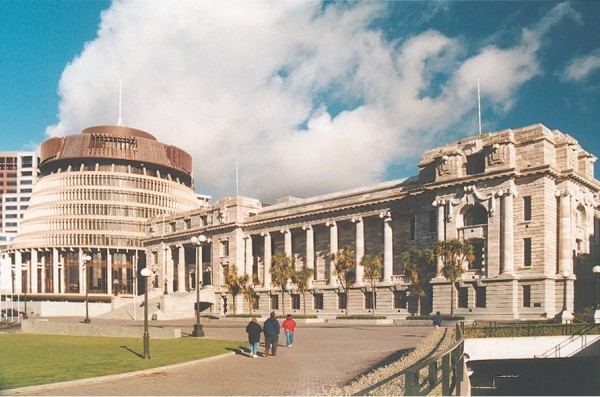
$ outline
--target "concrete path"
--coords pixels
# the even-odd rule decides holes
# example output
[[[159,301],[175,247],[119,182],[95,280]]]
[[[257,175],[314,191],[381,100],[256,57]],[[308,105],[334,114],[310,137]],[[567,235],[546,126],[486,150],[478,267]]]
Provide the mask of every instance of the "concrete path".
[[[280,336],[277,356],[251,358],[245,354],[230,354],[206,361],[145,371],[136,375],[117,379],[110,377],[99,383],[91,381],[80,381],[73,385],[64,385],[58,388],[49,385],[21,391],[15,390],[13,395],[45,395],[116,396],[153,395],[158,396],[199,395],[313,395],[321,392],[328,386],[347,383],[359,375],[399,357],[400,352],[414,347],[419,339],[431,332],[431,326],[339,326],[324,324],[300,325],[297,329],[294,347],[285,348],[285,336]],[[205,338],[246,341],[245,322],[235,323],[225,323],[214,320],[204,322]],[[189,320],[185,325],[174,322],[170,326],[181,327],[184,335],[189,334],[191,327]],[[261,354],[265,349],[261,343]],[[248,347],[244,342],[240,347]]]

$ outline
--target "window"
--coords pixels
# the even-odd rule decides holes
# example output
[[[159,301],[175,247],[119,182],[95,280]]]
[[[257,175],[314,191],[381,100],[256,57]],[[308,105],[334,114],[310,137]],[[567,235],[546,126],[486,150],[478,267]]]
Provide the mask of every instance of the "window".
[[[30,201],[30,197],[22,197],[21,196],[20,201]],[[11,201],[16,201],[16,199],[15,197],[14,200]],[[8,202],[8,199],[7,200]]]
[[[394,309],[406,309],[407,307],[407,295],[406,291],[394,291]]]
[[[471,175],[483,173],[485,170],[485,157],[483,153],[477,153],[467,157],[467,175]]]
[[[464,287],[459,287],[458,289],[457,287],[458,297],[458,307],[461,308],[468,308],[468,288]]]
[[[531,196],[525,196],[523,198],[524,212],[524,216],[523,220],[526,221],[530,221],[532,218],[532,205]]]
[[[485,247],[484,240],[480,239],[474,239],[468,241],[473,248],[474,260],[468,263],[468,269],[481,270],[485,267]]]
[[[475,307],[481,308],[485,308],[486,306],[486,287],[475,287]]]
[[[272,295],[271,298],[271,309],[274,310],[278,310],[279,308],[279,296],[277,295]]]
[[[323,294],[314,294],[314,309],[317,310],[323,310],[324,306],[323,302]]]
[[[338,296],[338,309],[346,309],[347,307],[347,297],[346,293],[339,293]]]
[[[487,224],[488,215],[487,211],[483,206],[479,205],[475,205],[468,208],[464,215],[463,221],[465,226],[483,225]]]
[[[8,202],[16,202],[17,200],[17,198],[15,197],[9,197],[5,198],[5,201]]]
[[[437,211],[433,210],[428,212],[429,224],[429,226],[428,231],[431,233],[435,233],[437,230]]]
[[[365,299],[365,309],[373,309],[375,304],[375,296],[374,291],[368,291],[364,293]]]
[[[229,255],[229,241],[227,240],[222,240],[221,243],[221,257],[228,257]]]
[[[5,218],[9,219],[7,218],[17,218],[17,214],[7,214],[6,213]]]
[[[21,183],[21,185],[30,185],[34,182],[31,180],[22,180]]]
[[[524,246],[524,258],[523,262],[524,266],[529,267],[532,265],[532,239],[530,238],[526,238],[523,240]]]
[[[27,188],[25,189],[20,189],[20,193],[31,193],[32,191],[32,189],[31,188]],[[13,191],[13,193],[16,193],[16,191]],[[10,194],[10,191],[9,192]]]
[[[291,296],[291,300],[292,310],[300,310],[300,295],[298,294],[292,294]]]
[[[524,285],[522,290],[523,296],[522,294],[523,303],[523,307],[531,307],[531,286],[529,285]]]
[[[16,210],[17,208],[17,206],[15,205],[9,205],[11,206],[6,206],[6,210]]]

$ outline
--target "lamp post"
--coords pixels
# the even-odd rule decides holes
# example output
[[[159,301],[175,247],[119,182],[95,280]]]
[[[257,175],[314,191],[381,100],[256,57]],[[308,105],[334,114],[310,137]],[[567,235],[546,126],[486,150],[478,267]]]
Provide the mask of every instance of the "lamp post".
[[[150,359],[149,344],[148,316],[148,278],[153,275],[153,271],[146,267],[141,270],[141,274],[144,278],[144,322],[143,345],[143,359]]]
[[[562,324],[568,324],[572,323],[574,317],[567,309],[567,283],[570,276],[570,271],[564,269],[561,274],[564,280],[563,295],[563,305],[561,313],[559,315]]]
[[[196,256],[196,274],[195,279],[196,283],[196,302],[195,306],[196,316],[196,323],[192,332],[192,336],[197,337],[204,337],[204,332],[202,326],[200,323],[200,280],[202,256],[202,246],[207,240],[206,236],[200,235],[197,237],[195,236],[191,238],[191,242],[195,245],[197,249]]]
[[[594,313],[594,323],[596,324],[600,324],[600,265],[597,265],[592,268],[592,272],[596,275],[596,309]]]
[[[83,256],[83,262],[84,260],[83,267],[85,271],[84,272],[84,276],[85,298],[85,308],[86,316],[84,320],[83,319],[83,323],[90,324],[91,320],[89,317],[89,300],[88,271],[88,265],[92,258],[89,254],[87,254]]]

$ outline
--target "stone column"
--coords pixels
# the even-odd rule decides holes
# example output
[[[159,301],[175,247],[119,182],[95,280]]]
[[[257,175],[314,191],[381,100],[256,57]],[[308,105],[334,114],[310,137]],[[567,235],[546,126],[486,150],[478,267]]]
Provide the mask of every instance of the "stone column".
[[[362,259],[364,255],[365,248],[364,229],[364,223],[362,217],[355,217],[351,219],[356,226],[355,234],[356,258],[356,284],[360,285],[364,285],[364,267],[360,264]]]
[[[113,292],[113,283],[114,279],[113,279],[112,258],[113,260],[112,255],[109,248],[107,248],[106,251],[107,273],[107,294],[112,296]]]
[[[186,274],[185,269],[186,271],[185,260],[185,247],[182,245],[178,245],[178,266],[177,270],[178,280],[177,292],[184,292],[186,284]]]
[[[501,274],[514,275],[514,229],[513,206],[513,197],[515,194],[514,190],[508,189],[503,193],[502,204],[502,265]]]
[[[33,293],[37,293],[39,292],[38,287],[38,259],[37,250],[35,249],[31,249],[31,292]]]
[[[291,263],[292,269],[296,270],[295,269],[295,261],[292,255],[292,238],[291,231],[287,228],[283,228],[280,232],[285,235],[284,236],[284,251],[285,255],[291,259]]]
[[[53,277],[53,293],[59,293],[59,261],[59,257],[57,248],[53,248],[52,251],[52,255]]]
[[[15,293],[21,293],[22,291],[22,256],[21,252],[17,250],[16,252],[15,250]]]
[[[559,270],[559,274],[566,270],[571,274],[573,274],[573,247],[572,212],[572,196],[570,191],[566,190],[561,192],[557,192],[557,196],[559,197],[559,239],[558,243],[559,247],[559,259],[558,264]]]
[[[245,270],[244,274],[250,275],[250,277],[252,276],[253,272],[253,249],[252,245],[253,243],[252,238],[249,234],[244,237],[245,241]]]
[[[264,269],[263,288],[271,288],[271,276],[270,272],[272,255],[271,246],[271,237],[269,232],[264,232],[260,234],[264,239]]]
[[[383,219],[384,251],[384,259],[383,278],[383,282],[392,282],[393,265],[393,234],[391,220],[391,214],[388,210],[379,214],[379,217]]]
[[[437,241],[445,241],[445,215],[444,217],[445,209],[445,201],[441,199],[437,199],[431,204],[435,207],[437,207]],[[437,256],[436,269],[437,277],[442,277],[441,272],[442,274],[443,263],[442,259],[439,255]]]
[[[164,293],[164,287],[166,284],[166,293],[169,294],[173,293],[174,264],[173,255],[173,247],[167,246],[165,250],[166,260],[166,273],[164,276],[162,292]],[[202,266],[199,267],[202,268]]]
[[[306,267],[313,270],[313,277],[309,281],[309,287],[313,286],[312,285],[312,279],[314,279],[314,275],[316,274],[315,263],[314,240],[314,231],[311,225],[304,225],[303,228],[306,232]]]
[[[327,221],[326,226],[330,227],[330,253],[329,257],[330,267],[330,279],[329,284],[333,285],[337,285],[337,277],[335,272],[335,268],[331,256],[338,252],[338,232],[337,225],[335,221]]]

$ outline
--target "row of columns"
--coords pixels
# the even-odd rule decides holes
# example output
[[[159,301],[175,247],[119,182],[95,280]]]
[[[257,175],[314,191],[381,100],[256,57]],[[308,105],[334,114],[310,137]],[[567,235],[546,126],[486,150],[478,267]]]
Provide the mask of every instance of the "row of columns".
[[[383,282],[391,282],[393,270],[393,235],[390,211],[382,211],[379,216],[383,221],[383,238],[384,242],[383,263]],[[357,284],[364,284],[364,267],[360,263],[365,253],[365,243],[364,224],[362,216],[351,217],[351,222],[355,224],[355,250],[357,266],[356,271]],[[259,234],[263,237],[264,251],[263,286],[268,289],[271,284],[270,268],[272,256],[272,244],[271,231],[264,231]],[[301,229],[305,231],[306,245],[306,267],[314,269],[315,265],[315,245],[313,224],[304,224]],[[329,229],[329,254],[335,253],[339,251],[338,226],[336,220],[329,220],[324,223]],[[253,242],[251,235],[245,235],[245,274],[252,274],[253,256],[252,248]],[[292,232],[288,227],[279,230],[284,236],[284,252],[286,256],[292,257]],[[330,285],[337,285],[337,280],[333,266],[330,266],[329,281]]]
[[[23,251],[14,251],[14,265],[12,262],[9,255],[5,254],[3,260],[8,262],[8,267],[14,267],[14,293],[24,293],[22,286],[22,278],[23,270],[25,270],[25,285],[29,287],[27,293],[64,293],[68,292],[66,283],[64,257],[61,262],[61,251],[57,248],[52,248],[52,290],[48,291],[46,287],[45,276],[47,266],[46,255],[37,255],[40,250],[34,249],[30,249],[30,261],[23,263]],[[82,248],[78,248],[78,275],[79,293],[85,293],[88,287],[86,281],[86,276],[88,269],[84,269],[87,265],[83,259],[86,253]],[[112,271],[113,269],[113,256],[109,249],[106,249],[106,270],[107,277],[106,284],[107,294],[113,294],[113,289]],[[40,270],[42,279],[38,288],[38,270]],[[133,258],[133,263],[137,263],[137,252]],[[121,284],[125,283],[128,280],[116,280]],[[100,272],[100,268],[95,265],[94,270]]]

